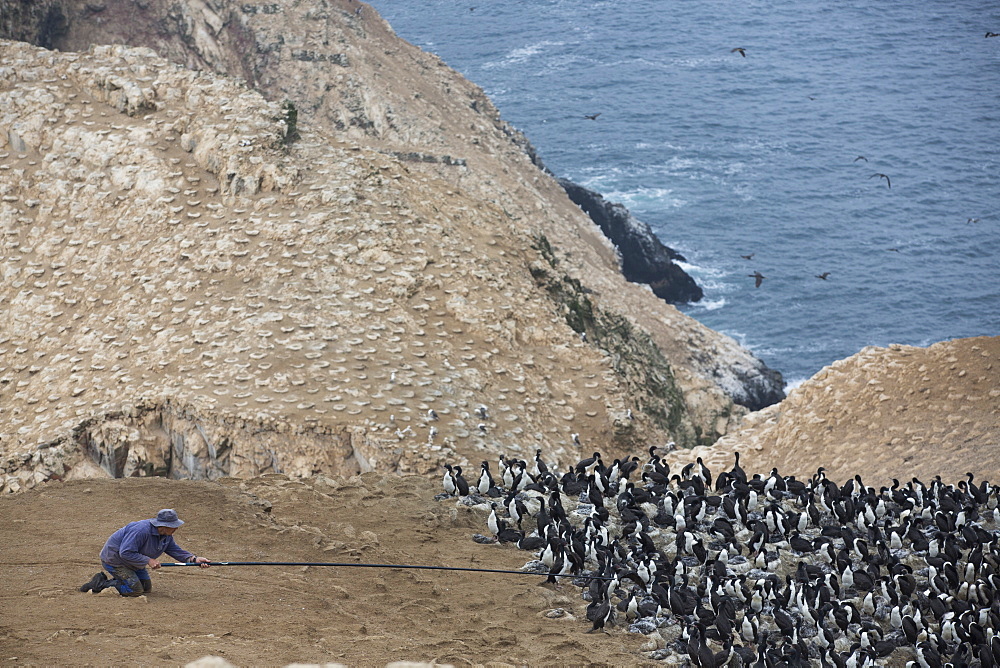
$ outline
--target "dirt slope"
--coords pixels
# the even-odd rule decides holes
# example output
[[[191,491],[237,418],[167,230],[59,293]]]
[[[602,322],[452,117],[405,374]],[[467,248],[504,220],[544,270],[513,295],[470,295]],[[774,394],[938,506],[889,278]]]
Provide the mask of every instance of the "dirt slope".
[[[925,348],[897,345],[886,348],[869,347],[820,371],[778,404],[748,416],[742,429],[719,440],[715,445],[673,453],[670,465],[683,465],[701,456],[714,469],[731,466],[734,450],[742,452],[744,465],[765,472],[776,466],[783,475],[810,476],[822,465],[834,479],[844,480],[860,473],[867,484],[879,486],[897,478],[905,482],[915,476],[927,482],[937,475],[954,484],[971,471],[980,479],[997,480],[1000,471],[1000,337],[977,337],[940,342]]]
[[[499,662],[521,665],[604,663],[644,665],[639,648],[646,638],[618,630],[590,635],[579,590],[568,584],[560,593],[538,585],[542,578],[457,572],[348,568],[252,567],[163,569],[153,574],[154,590],[145,600],[79,593],[76,588],[97,571],[97,554],[108,535],[129,521],[152,516],[160,507],[174,507],[187,523],[175,536],[183,547],[219,560],[316,561],[445,565],[516,570],[526,562],[528,554],[509,547],[478,545],[470,535],[483,530],[483,519],[472,510],[433,500],[438,486],[422,477],[385,477],[373,473],[338,482],[323,478],[294,482],[276,474],[248,481],[186,482],[157,479],[93,480],[50,483],[25,493],[0,498],[0,598],[6,611],[0,624],[0,662],[9,665],[180,665],[207,655],[222,656],[238,666],[273,665],[302,662],[378,665],[405,659],[466,665]],[[545,618],[553,608],[562,608],[576,617]]]

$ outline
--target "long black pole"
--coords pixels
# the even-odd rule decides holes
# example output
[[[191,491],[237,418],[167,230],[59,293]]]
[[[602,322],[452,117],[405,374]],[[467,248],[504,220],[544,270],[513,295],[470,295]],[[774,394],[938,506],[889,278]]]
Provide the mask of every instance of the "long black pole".
[[[545,573],[492,569],[419,565],[378,564],[354,563],[313,562],[263,562],[211,561],[210,566],[306,566],[329,567],[350,567],[400,569],[414,569],[460,571],[525,575],[538,577],[549,575]],[[603,576],[565,574],[556,577],[566,577],[605,580],[611,580],[615,578]],[[177,562],[163,562],[161,566],[168,567],[200,566],[200,563],[190,562],[183,563]]]

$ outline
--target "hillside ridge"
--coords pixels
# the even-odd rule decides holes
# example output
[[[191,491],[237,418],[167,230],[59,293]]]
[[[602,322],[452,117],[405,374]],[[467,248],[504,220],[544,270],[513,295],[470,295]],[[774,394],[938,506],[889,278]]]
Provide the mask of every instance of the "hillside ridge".
[[[436,471],[447,458],[474,464],[503,443],[528,454],[540,445],[569,460],[597,444],[612,453],[646,443],[708,444],[740,421],[748,397],[775,388],[775,374],[731,339],[711,331],[621,276],[616,250],[554,180],[534,164],[523,143],[479,90],[433,57],[398,39],[373,11],[355,12],[344,3],[303,3],[267,11],[218,0],[210,3],[40,3],[23,10],[45,25],[66,24],[50,36],[57,48],[69,49],[98,40],[145,41],[153,46],[92,45],[84,51],[49,51],[20,42],[2,42],[0,216],[4,237],[2,301],[10,316],[0,330],[0,434],[5,491],[18,491],[48,479],[91,475],[209,477],[281,471],[293,475]],[[293,43],[305,26],[325,30],[327,45],[308,52]],[[211,67],[242,79],[189,68]]]

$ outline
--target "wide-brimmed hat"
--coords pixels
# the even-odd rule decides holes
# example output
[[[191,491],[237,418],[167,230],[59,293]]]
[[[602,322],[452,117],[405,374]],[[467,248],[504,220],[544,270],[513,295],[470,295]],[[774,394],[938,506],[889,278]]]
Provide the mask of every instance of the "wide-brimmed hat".
[[[180,520],[175,510],[171,509],[162,509],[157,514],[156,518],[151,520],[154,526],[159,526],[175,528],[180,526],[185,523],[181,520]]]

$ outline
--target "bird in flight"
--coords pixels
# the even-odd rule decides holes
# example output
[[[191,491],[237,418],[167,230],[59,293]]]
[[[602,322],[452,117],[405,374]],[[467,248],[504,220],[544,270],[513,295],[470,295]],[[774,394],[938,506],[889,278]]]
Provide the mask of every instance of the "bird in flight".
[[[816,275],[816,277],[823,280],[827,280],[827,279],[831,272],[824,272],[821,274]]]
[[[740,53],[741,56],[745,58],[746,57],[745,48],[740,47],[736,47],[736,48],[731,49],[731,53],[735,53],[736,52]]]
[[[899,252],[901,251],[897,248],[893,247],[894,248],[888,248],[887,251],[894,252]]]
[[[753,273],[747,276],[755,278],[755,288],[759,288],[763,281],[766,277],[762,275],[758,270]]]
[[[586,114],[585,113],[584,118],[591,120],[595,120],[600,116],[602,112],[597,112],[599,113],[591,114]]]
[[[887,187],[891,189],[891,183],[889,178],[886,174],[882,173],[874,173],[876,174],[872,174],[869,178],[880,177],[880,178],[884,178],[887,182]]]
[[[981,220],[978,218],[968,218],[967,220],[967,224],[970,224],[977,223]]]
[[[986,38],[999,37],[1000,37],[1000,33],[991,32],[987,32],[985,35]]]
[[[747,260],[751,260],[754,257],[755,253],[751,253],[748,255],[741,255],[741,257]]]
[[[868,159],[864,156],[859,155],[859,156],[855,158],[853,162],[856,162],[860,160],[865,160],[863,161],[868,162]]]

